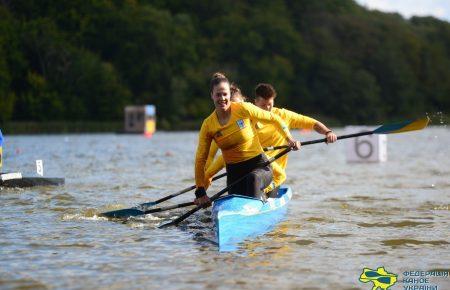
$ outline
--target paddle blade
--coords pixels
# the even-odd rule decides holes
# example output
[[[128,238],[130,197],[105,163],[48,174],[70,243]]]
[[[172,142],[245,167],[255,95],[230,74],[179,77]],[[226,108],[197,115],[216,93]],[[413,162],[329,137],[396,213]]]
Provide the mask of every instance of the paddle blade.
[[[138,206],[144,208],[151,207],[152,207],[157,204],[161,202],[158,201],[153,201],[151,202],[143,203]]]
[[[98,215],[102,217],[113,218],[118,218],[123,219],[135,216],[137,216],[145,214],[145,212],[141,210],[134,208],[126,208],[128,209],[123,209],[101,213]]]
[[[424,117],[426,118],[422,118],[410,121],[403,122],[401,123],[383,125],[372,132],[375,134],[386,134],[399,133],[411,131],[420,130],[426,127],[430,121],[429,117]]]
[[[176,225],[172,222],[166,222],[168,223],[161,224],[157,227],[159,228],[164,228],[174,225]]]

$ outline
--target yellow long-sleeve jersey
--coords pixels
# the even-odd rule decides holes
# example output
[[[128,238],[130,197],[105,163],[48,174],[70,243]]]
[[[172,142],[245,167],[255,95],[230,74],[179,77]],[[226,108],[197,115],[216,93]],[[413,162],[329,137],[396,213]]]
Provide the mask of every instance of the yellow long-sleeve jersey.
[[[289,130],[287,126],[281,118],[277,115],[263,110],[250,103],[237,103],[231,102],[231,115],[229,121],[223,126],[220,124],[215,111],[208,117],[204,121],[200,131],[195,163],[195,178],[197,187],[205,187],[205,166],[212,140],[216,142],[217,146],[221,149],[225,163],[232,164],[248,160],[264,152],[263,151],[259,141],[258,136],[252,128],[252,122],[260,121],[266,124],[272,124],[274,129],[279,131],[281,138],[291,138]]]
[[[257,121],[254,126],[259,138],[262,147],[277,146],[286,144],[285,140],[271,124],[263,121]],[[290,129],[300,129],[298,128],[312,129],[317,121],[315,119],[305,116],[296,113],[285,109],[273,108],[271,112],[279,116],[280,116]],[[286,179],[285,169],[287,165],[287,155],[284,155],[271,164],[273,171],[273,181],[271,185],[267,187],[264,191],[269,192],[278,186],[280,186]],[[210,154],[208,157],[208,161],[207,169],[205,173],[205,182],[208,186],[209,184],[208,180],[225,167],[225,162],[221,154],[213,161],[215,155],[217,150],[213,150],[214,141],[211,146]],[[270,151],[266,153],[270,158],[274,156],[280,151]]]
[[[208,168],[210,168],[215,162],[215,160],[214,160],[219,148],[215,142],[216,141],[212,141],[211,144],[207,159],[205,166],[205,169],[206,167],[208,172]],[[219,169],[216,173],[221,170]]]
[[[271,112],[281,117],[290,129],[298,129],[302,128],[307,129],[313,129],[314,124],[318,121],[312,118],[284,109],[273,107]],[[275,128],[271,124],[264,121],[259,121],[254,124],[262,147],[278,146],[285,145],[286,143],[285,139],[276,132]],[[264,190],[267,192],[280,185],[284,182],[286,178],[285,169],[287,165],[288,155],[286,154],[278,159],[272,164],[273,172],[273,184]],[[272,157],[279,153],[279,150],[267,151],[266,153],[268,157]]]
[[[274,107],[271,112],[277,115],[282,118],[286,125],[291,129],[313,129],[314,124],[318,121],[314,119],[288,110]],[[259,121],[255,123],[256,132],[257,130],[259,140],[262,147],[277,146],[286,145],[286,140],[276,132],[276,130],[270,123],[263,121]],[[281,157],[276,161],[284,170],[286,168],[288,156],[285,155]],[[273,150],[266,153],[269,157],[272,157],[279,153],[279,150]]]
[[[215,175],[222,169],[225,167],[225,162],[224,162],[222,154],[220,154],[215,158],[217,153],[219,149],[217,145],[214,140],[211,143],[211,144],[209,152],[205,166],[205,190],[209,187],[213,177]]]

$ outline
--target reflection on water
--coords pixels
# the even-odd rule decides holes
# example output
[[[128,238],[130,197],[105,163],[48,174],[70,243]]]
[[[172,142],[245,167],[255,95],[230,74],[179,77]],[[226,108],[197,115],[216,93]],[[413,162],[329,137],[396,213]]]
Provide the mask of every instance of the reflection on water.
[[[193,162],[197,133],[158,133],[150,140],[140,136],[124,135],[6,136],[4,170],[21,172],[26,176],[35,175],[35,159],[43,159],[46,176],[66,177],[66,186],[22,189],[0,189],[0,244],[0,287],[8,289],[44,289],[49,288],[82,289],[98,288],[107,289],[217,289],[273,289],[367,289],[358,279],[363,267],[387,267],[391,272],[400,273],[405,270],[449,269],[449,228],[450,186],[449,131],[444,128],[433,128],[418,132],[388,136],[388,162],[380,164],[346,164],[345,159],[345,143],[306,146],[299,151],[290,153],[287,182],[295,192],[284,221],[268,234],[243,242],[235,252],[219,253],[214,238],[209,210],[198,212],[177,228],[157,229],[158,224],[183,214],[187,209],[135,217],[125,221],[110,221],[97,216],[101,212],[114,210],[157,199],[193,184]],[[166,205],[188,201],[194,197],[192,192],[168,201]],[[225,185],[223,179],[212,186],[210,194],[217,192]],[[450,280],[439,280],[440,289],[450,288]],[[315,135],[309,134],[306,139],[316,139]]]

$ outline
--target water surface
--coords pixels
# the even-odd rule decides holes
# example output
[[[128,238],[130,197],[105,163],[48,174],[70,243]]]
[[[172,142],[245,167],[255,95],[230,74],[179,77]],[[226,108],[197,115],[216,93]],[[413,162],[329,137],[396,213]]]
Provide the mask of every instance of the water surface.
[[[236,252],[220,253],[212,241],[208,211],[197,214],[179,228],[156,229],[158,223],[185,212],[181,209],[156,216],[149,215],[124,222],[108,221],[95,216],[100,212],[133,205],[163,197],[193,184],[193,162],[197,137],[196,132],[178,133],[157,132],[151,140],[135,135],[71,135],[5,136],[3,171],[21,171],[24,176],[35,176],[35,160],[43,159],[45,177],[66,177],[66,186],[19,189],[0,189],[0,288],[15,289],[256,289],[370,289],[370,285],[357,281],[363,268],[384,266],[388,271],[399,275],[406,270],[449,269],[450,247],[449,231],[450,225],[450,130],[434,127],[422,131],[388,136],[388,161],[384,163],[348,164],[345,159],[345,141],[330,145],[319,144],[306,146],[299,151],[290,153],[287,182],[293,189],[294,194],[285,220],[273,231],[259,238],[241,244]],[[450,278],[433,279],[441,289],[450,289]],[[192,200],[192,192],[167,203],[171,204]],[[215,184],[208,193],[213,194],[225,186],[223,181]],[[316,134],[302,135],[295,133],[296,137],[306,140],[318,138]],[[398,283],[391,289],[403,289],[402,284]]]

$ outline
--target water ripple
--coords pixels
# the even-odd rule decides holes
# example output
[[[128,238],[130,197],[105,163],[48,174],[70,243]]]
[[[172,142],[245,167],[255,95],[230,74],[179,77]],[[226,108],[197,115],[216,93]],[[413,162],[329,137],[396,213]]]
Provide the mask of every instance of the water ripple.
[[[394,248],[397,247],[405,246],[422,245],[428,245],[439,246],[446,245],[450,244],[450,243],[444,240],[429,240],[429,241],[410,239],[391,239],[389,240],[384,240],[383,239],[382,244],[386,246],[390,246]]]
[[[198,135],[194,132],[158,132],[151,140],[135,135],[115,135],[111,134],[81,135],[6,136],[4,170],[21,171],[25,175],[34,175],[36,155],[44,160],[46,176],[66,177],[66,186],[19,189],[0,188],[0,243],[1,247],[0,272],[0,288],[5,289],[237,289],[361,289],[368,285],[357,284],[362,267],[383,265],[399,273],[405,269],[448,269],[450,204],[449,179],[450,157],[450,135],[447,130],[433,128],[419,132],[389,136],[388,162],[378,164],[350,164],[345,161],[345,141],[327,146],[313,145],[290,154],[286,181],[295,191],[285,220],[268,234],[242,242],[236,252],[218,253],[209,210],[201,210],[177,227],[162,229],[156,227],[187,212],[186,208],[131,218],[127,220],[108,220],[98,215],[102,212],[126,208],[163,197],[194,184],[193,165]],[[161,204],[165,206],[193,200],[193,191]],[[225,186],[225,180],[219,180],[207,192],[211,195]],[[310,135],[303,138],[314,138],[319,136]],[[336,129],[339,135],[344,130]],[[20,154],[14,152],[21,147]]]
[[[358,223],[359,226],[364,227],[392,227],[396,228],[407,227],[414,227],[427,225],[434,224],[431,222],[422,222],[404,221],[399,221],[401,222],[380,223]]]

